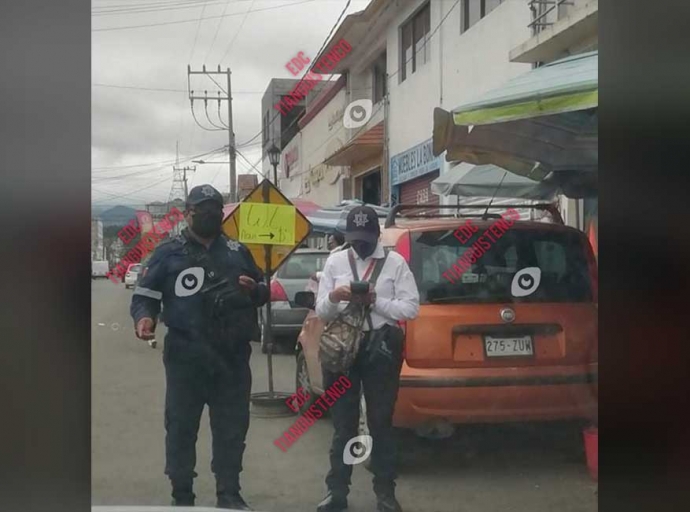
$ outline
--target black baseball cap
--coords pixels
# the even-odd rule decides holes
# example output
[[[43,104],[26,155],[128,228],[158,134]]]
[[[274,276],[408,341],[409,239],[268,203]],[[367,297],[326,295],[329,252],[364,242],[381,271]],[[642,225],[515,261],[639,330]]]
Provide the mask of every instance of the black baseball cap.
[[[360,240],[375,243],[377,242],[380,234],[379,218],[373,208],[366,206],[357,206],[349,211],[346,221],[345,241],[350,242]]]
[[[211,200],[223,207],[223,198],[220,192],[212,186],[208,184],[193,187],[189,193],[186,203],[188,205],[194,206],[206,201]]]

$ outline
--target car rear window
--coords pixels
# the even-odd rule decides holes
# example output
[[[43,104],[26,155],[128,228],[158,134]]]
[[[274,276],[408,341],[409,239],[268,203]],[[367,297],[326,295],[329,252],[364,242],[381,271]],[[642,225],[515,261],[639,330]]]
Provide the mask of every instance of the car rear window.
[[[573,232],[558,232],[541,230],[511,229],[493,243],[489,249],[460,276],[451,273],[453,282],[442,275],[467,251],[481,234],[481,230],[463,244],[453,235],[453,231],[444,230],[412,233],[412,247],[410,267],[416,279],[422,303],[561,302],[587,302],[592,300],[591,282],[588,265],[580,236]],[[512,295],[511,286],[516,273],[528,267],[538,267],[541,272],[540,282],[534,291],[526,296],[517,298]]]
[[[282,267],[277,271],[277,277],[285,279],[307,279],[316,272],[322,270],[329,255],[328,253],[306,253],[302,254],[294,254],[290,256]]]
[[[132,266],[131,266],[129,270],[131,272],[141,272],[142,266],[141,264],[137,264]]]

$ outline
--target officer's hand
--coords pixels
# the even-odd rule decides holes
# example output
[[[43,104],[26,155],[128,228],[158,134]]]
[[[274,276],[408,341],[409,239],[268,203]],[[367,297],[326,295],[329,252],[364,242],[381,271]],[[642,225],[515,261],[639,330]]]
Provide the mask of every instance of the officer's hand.
[[[344,285],[336,288],[329,293],[329,298],[332,303],[338,303],[342,301],[351,301],[351,291],[349,285]]]
[[[155,338],[154,334],[155,326],[153,319],[146,317],[139,320],[136,326],[135,333],[138,338],[144,340],[150,340]]]
[[[239,284],[241,288],[245,291],[250,292],[252,291],[256,288],[257,284],[251,277],[243,275],[239,277]]]

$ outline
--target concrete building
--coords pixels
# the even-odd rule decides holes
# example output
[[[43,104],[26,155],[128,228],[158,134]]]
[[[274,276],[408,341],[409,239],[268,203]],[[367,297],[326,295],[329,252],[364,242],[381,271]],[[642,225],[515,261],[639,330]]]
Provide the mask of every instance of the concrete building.
[[[262,116],[262,173],[267,176],[272,176],[272,168],[267,157],[267,150],[274,144],[282,151],[300,130],[296,120],[305,112],[308,103],[313,94],[319,92],[324,87],[324,83],[317,83],[309,97],[301,99],[286,115],[281,114],[274,106],[280,102],[299,83],[299,79],[282,79],[274,78],[270,82],[262,98],[261,108]]]
[[[472,100],[513,77],[530,70],[528,65],[511,63],[507,57],[509,50],[529,36],[530,13],[524,0],[462,0],[455,8],[453,3],[428,1],[405,2],[405,8],[399,10],[388,30],[388,39],[390,103],[388,124],[391,161],[391,199],[393,203],[432,204],[456,204],[457,198],[453,196],[442,198],[430,192],[430,183],[455,164],[446,162],[443,155],[434,159],[430,149],[433,127],[433,108],[439,107],[451,110],[461,104]],[[463,203],[484,202],[487,198],[463,199]]]
[[[461,0],[457,3],[431,0],[373,0],[366,9],[345,18],[315,62],[328,53],[336,42],[345,39],[353,48],[331,71],[340,78],[326,91],[309,93],[307,105],[298,122],[299,133],[286,133],[281,164],[281,186],[288,197],[304,197],[325,206],[343,199],[356,198],[372,203],[456,204],[456,196],[441,198],[431,192],[429,183],[456,164],[445,161],[444,154],[435,159],[431,152],[434,107],[450,110],[475,99],[539,65],[533,59],[557,59],[570,52],[589,50],[596,46],[595,8],[592,1],[575,0],[574,5],[542,0]],[[365,122],[354,119],[353,102],[363,105]],[[462,203],[485,202],[488,198],[464,199]],[[517,201],[497,199],[496,204]],[[268,125],[264,137],[272,137]]]
[[[432,158],[430,151],[434,106],[452,108],[529,69],[530,65],[511,63],[507,57],[510,50],[530,36],[530,13],[523,0],[461,2],[449,14],[452,4],[427,0],[391,1],[374,0],[365,10],[346,17],[331,39],[331,43],[344,39],[351,43],[353,50],[335,66],[333,72],[342,75],[336,93],[322,109],[344,119],[354,115],[350,107],[353,102],[370,101],[371,108],[365,107],[367,122],[350,129],[341,121],[329,119],[328,135],[338,149],[323,155],[324,168],[309,171],[309,166],[319,166],[319,153],[312,162],[304,158],[313,146],[327,146],[318,138],[325,132],[319,113],[309,120],[309,108],[300,123],[301,139],[289,144],[299,146],[302,155],[300,171],[311,176],[303,183],[299,196],[347,199],[352,197],[376,204],[403,202],[433,203],[439,200],[429,189],[430,182],[451,166],[440,158]],[[341,169],[336,173],[344,178],[340,189],[331,187],[327,178],[324,186],[320,184],[320,174],[329,167]],[[315,182],[319,184],[318,193],[314,194]],[[291,184],[290,191],[296,193],[296,187]]]

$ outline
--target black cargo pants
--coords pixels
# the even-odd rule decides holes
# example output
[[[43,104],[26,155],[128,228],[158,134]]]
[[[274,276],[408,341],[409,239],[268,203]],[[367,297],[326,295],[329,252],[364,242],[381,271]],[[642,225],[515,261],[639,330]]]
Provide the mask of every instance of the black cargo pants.
[[[373,439],[372,450],[370,456],[374,490],[377,495],[392,492],[395,487],[397,455],[397,449],[392,426],[392,418],[397,398],[402,357],[403,336],[398,327],[386,330],[388,335],[383,337],[387,354],[372,348],[370,332],[365,333],[356,359],[351,369],[345,374],[352,384],[330,409],[332,415],[334,430],[330,451],[330,469],[325,480],[328,488],[334,495],[345,496],[349,493],[349,488],[353,466],[344,462],[344,450],[349,440],[358,435],[360,390],[363,385],[369,434]],[[342,374],[323,371],[324,390],[329,388]],[[361,453],[352,453],[357,457]]]
[[[247,342],[239,352],[230,358],[223,358],[212,366],[195,361],[189,361],[176,357],[164,358],[166,377],[165,424],[166,467],[164,472],[170,478],[173,489],[173,498],[180,504],[194,504],[194,496],[192,489],[196,462],[196,444],[202,411],[205,404],[209,406],[209,414],[212,437],[212,470],[215,474],[218,497],[240,491],[239,474],[242,469],[242,459],[245,446],[245,439],[249,424],[249,402],[251,387],[251,373],[249,363],[251,348]]]

